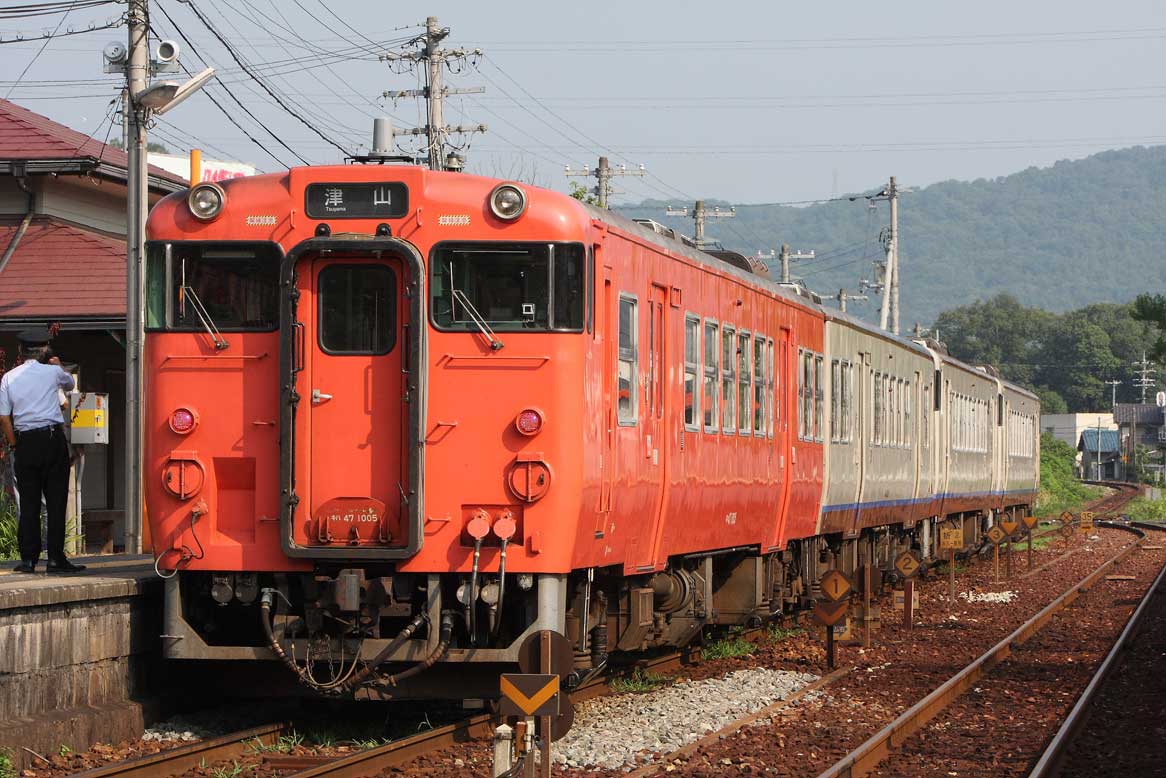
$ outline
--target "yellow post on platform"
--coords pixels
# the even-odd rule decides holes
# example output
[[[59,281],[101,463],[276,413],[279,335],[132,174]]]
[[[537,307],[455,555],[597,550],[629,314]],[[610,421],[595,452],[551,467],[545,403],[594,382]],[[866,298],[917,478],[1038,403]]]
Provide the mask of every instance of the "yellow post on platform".
[[[197,149],[190,149],[190,184],[193,185],[202,181],[202,163],[201,150]]]

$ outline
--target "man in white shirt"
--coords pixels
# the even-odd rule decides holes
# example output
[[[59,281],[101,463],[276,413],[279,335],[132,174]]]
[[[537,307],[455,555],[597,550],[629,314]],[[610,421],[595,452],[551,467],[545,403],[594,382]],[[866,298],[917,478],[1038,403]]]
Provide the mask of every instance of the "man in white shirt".
[[[59,392],[72,390],[75,383],[49,348],[49,336],[46,330],[31,330],[19,334],[22,363],[0,377],[0,428],[10,444],[15,447],[15,468],[20,508],[18,539],[22,561],[14,570],[25,573],[33,573],[41,552],[40,516],[42,496],[47,510],[48,536],[48,572],[76,572],[84,569],[83,565],[74,565],[64,556],[65,518],[71,457],[64,431],[64,421],[59,400]]]

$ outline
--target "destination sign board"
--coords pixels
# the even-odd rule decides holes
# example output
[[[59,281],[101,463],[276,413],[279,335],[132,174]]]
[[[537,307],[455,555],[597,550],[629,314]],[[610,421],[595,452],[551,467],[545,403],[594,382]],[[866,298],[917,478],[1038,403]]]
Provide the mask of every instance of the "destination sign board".
[[[307,185],[305,193],[305,210],[308,217],[315,219],[353,219],[402,218],[408,213],[408,190],[405,184],[398,182],[362,183],[315,183]]]

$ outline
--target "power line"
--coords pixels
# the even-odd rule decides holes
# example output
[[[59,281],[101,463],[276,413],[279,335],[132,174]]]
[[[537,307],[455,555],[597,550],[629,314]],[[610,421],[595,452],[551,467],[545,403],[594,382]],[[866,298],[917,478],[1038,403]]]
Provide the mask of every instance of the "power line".
[[[65,20],[73,9],[78,4],[75,2],[69,5],[64,11],[50,35],[46,36],[41,46],[26,65],[17,78],[15,83],[9,88],[4,98],[7,99],[11,96],[13,90],[18,86],[35,62],[36,62],[59,31]]]
[[[199,9],[193,0],[184,0],[190,9],[208,31],[226,48],[232,59],[288,113],[321,138],[347,156],[349,152],[345,147],[326,135],[300,114],[294,110],[282,99],[257,75],[244,62],[232,46]]]

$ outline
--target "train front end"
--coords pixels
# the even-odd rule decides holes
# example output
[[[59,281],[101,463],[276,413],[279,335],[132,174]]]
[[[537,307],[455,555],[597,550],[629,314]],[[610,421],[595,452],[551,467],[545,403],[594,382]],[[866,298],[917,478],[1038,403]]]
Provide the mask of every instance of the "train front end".
[[[402,166],[317,167],[199,186],[156,205],[148,223],[145,366],[146,502],[159,573],[166,577],[164,645],[169,658],[278,661],[287,680],[318,693],[362,697],[488,697],[497,693],[497,672],[516,666],[527,637],[542,629],[566,632],[567,586],[584,488],[585,361],[592,278],[586,211],[567,197],[513,183]]]

